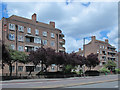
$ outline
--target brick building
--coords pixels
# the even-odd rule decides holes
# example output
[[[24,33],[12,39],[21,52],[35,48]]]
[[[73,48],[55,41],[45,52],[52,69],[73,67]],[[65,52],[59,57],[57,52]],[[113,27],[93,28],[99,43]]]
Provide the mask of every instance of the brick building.
[[[43,47],[46,48],[51,47],[49,48],[55,49],[56,52],[64,52],[65,50],[64,43],[65,45],[64,35],[61,30],[57,29],[55,26],[55,22],[50,21],[49,24],[47,24],[37,21],[37,15],[34,13],[31,18],[33,19],[29,19],[14,15],[13,15],[8,18],[2,18],[0,22],[0,39],[7,45],[11,47],[11,49],[17,50],[19,51],[26,52],[27,54],[32,50],[37,50],[40,46],[41,48],[41,42],[43,43]],[[21,73],[25,73],[27,66],[31,66],[31,64],[29,65],[24,65],[19,63],[18,65],[18,69]],[[13,67],[13,71],[16,71],[16,65],[14,62]],[[10,70],[7,68],[5,68],[4,72],[6,73]],[[38,68],[37,68],[39,72],[40,65]]]
[[[84,52],[85,56],[86,56],[92,53],[97,54],[98,54],[98,58],[100,61],[100,66],[102,66],[102,65],[107,63],[108,60],[111,60],[116,61],[117,57],[117,52],[115,47],[109,44],[108,39],[105,39],[105,41],[96,40],[96,37],[94,36],[91,37],[92,39],[89,43],[84,45]]]

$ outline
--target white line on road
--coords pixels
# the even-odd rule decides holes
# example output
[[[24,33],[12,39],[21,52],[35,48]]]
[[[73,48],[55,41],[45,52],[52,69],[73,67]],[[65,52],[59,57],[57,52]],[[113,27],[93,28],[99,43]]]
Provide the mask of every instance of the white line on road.
[[[10,85],[21,84],[25,84],[34,83],[32,82],[26,82],[24,83],[8,83],[0,84],[1,85]],[[33,82],[36,83],[44,83],[42,82]]]

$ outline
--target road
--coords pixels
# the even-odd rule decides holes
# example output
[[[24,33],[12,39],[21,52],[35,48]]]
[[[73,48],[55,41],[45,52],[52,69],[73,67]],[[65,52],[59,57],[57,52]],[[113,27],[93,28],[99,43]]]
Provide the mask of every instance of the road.
[[[37,79],[21,80],[17,80],[5,81],[1,82],[2,88],[62,88],[60,87],[65,88],[92,88],[90,87],[95,88],[118,88],[118,84],[117,79],[118,81],[118,75],[105,75],[107,76],[103,76],[89,77],[84,77],[86,78],[82,77],[67,78],[51,79]]]

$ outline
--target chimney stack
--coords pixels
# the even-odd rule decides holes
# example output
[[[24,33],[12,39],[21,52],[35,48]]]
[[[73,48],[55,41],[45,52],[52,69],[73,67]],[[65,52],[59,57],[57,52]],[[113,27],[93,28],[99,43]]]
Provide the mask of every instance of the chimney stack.
[[[79,48],[79,51],[81,51],[81,48]]]
[[[108,39],[105,39],[105,42],[108,43]]]
[[[32,20],[35,21],[36,21],[36,14],[35,12],[32,16]]]
[[[53,26],[55,29],[55,22],[50,21],[49,24]]]
[[[92,36],[92,41],[95,41],[96,39],[96,37],[94,36]]]

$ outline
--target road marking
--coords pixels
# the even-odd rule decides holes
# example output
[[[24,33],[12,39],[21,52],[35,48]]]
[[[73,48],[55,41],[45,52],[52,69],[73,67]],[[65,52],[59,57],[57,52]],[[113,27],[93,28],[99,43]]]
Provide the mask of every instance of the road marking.
[[[118,86],[115,86],[115,88],[118,88]]]
[[[49,85],[49,86],[35,87],[33,88],[55,88],[66,87],[75,86],[84,85],[95,84],[100,83],[109,82],[118,81],[118,79],[113,79],[115,80],[110,80],[100,81],[92,82],[84,83],[80,83],[70,84],[64,85],[66,84],[62,85],[64,84],[53,86]]]
[[[34,83],[32,82],[25,82],[23,83],[8,83],[0,84],[1,85],[10,85],[21,84],[25,84]],[[44,83],[42,82],[33,82],[36,83]]]

